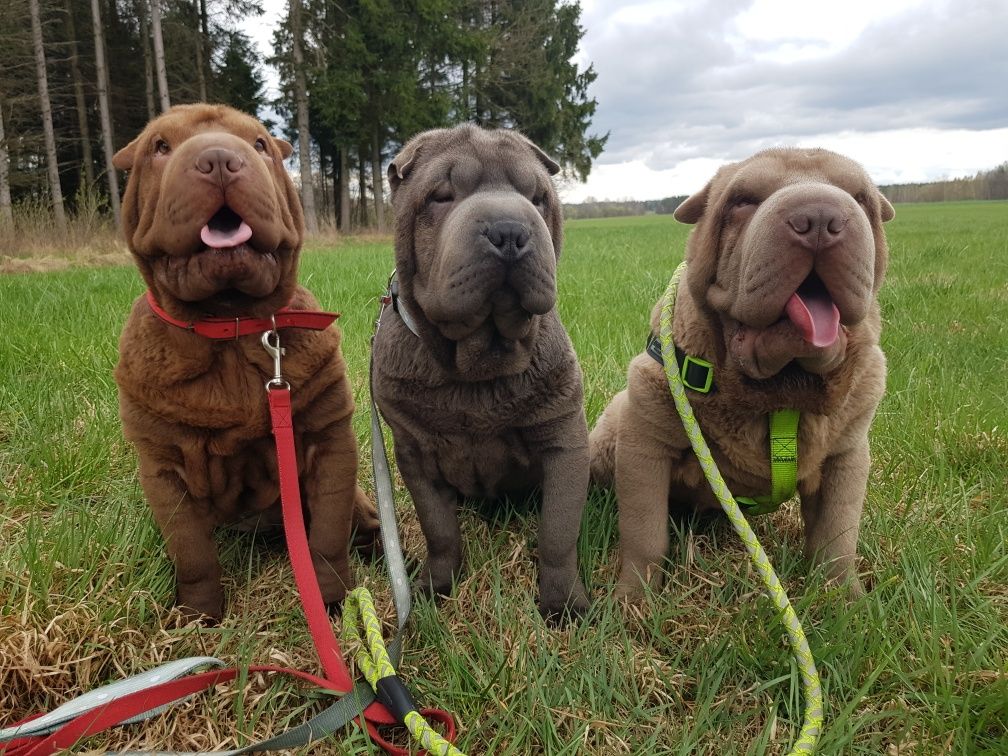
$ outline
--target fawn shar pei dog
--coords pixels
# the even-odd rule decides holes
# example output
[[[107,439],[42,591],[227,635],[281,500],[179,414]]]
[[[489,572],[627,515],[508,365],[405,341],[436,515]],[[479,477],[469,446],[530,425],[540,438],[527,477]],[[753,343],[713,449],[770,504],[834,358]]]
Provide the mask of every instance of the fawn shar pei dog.
[[[576,546],[588,482],[588,453],[580,371],[574,351],[557,313],[555,274],[562,236],[562,209],[550,177],[559,167],[531,142],[516,133],[465,126],[421,133],[406,144],[389,168],[395,219],[395,252],[398,289],[395,306],[384,311],[374,345],[374,393],[393,432],[396,461],[417,509],[427,547],[427,558],[416,584],[421,591],[449,593],[463,563],[457,507],[459,497],[492,498],[541,487],[542,509],[538,537],[540,611],[549,618],[584,611],[588,600],[577,570]]]
[[[278,473],[264,384],[273,374],[273,362],[256,333],[227,340],[211,340],[155,315],[155,305],[183,325],[211,318],[268,318],[281,309],[318,310],[316,299],[295,281],[304,219],[297,193],[281,162],[291,153],[291,145],[270,135],[257,120],[222,105],[177,106],[149,123],[138,137],[114,156],[115,167],[131,171],[123,200],[122,221],[126,240],[149,291],[135,300],[120,340],[120,358],[115,372],[124,432],[138,452],[141,484],[176,570],[177,602],[186,616],[221,617],[224,599],[214,529],[227,523],[278,522]],[[357,451],[351,420],[353,405],[337,328],[322,330],[282,329],[279,336],[286,353],[281,369],[291,388],[298,471],[310,524],[309,544],[324,601],[339,602],[352,584],[347,552],[352,520],[357,518],[360,536],[372,536],[377,526],[372,505],[356,485]]]
[[[707,186],[678,207],[675,218],[695,225],[686,248],[687,271],[680,285],[673,318],[673,341],[682,353],[713,363],[713,388],[709,393],[687,390],[696,417],[728,486],[735,496],[757,497],[771,490],[768,413],[786,408],[799,410],[797,484],[804,527],[806,556],[825,565],[830,579],[849,580],[853,591],[861,591],[855,568],[855,554],[869,465],[868,429],[884,390],[886,361],[879,347],[880,317],[877,295],[886,270],[887,248],[882,225],[895,211],[856,162],[826,150],[776,149],[721,168]],[[662,365],[645,351],[630,362],[627,388],[614,397],[591,434],[592,476],[597,483],[615,486],[619,507],[621,565],[617,595],[636,595],[645,579],[657,585],[668,542],[668,504],[718,508],[676,412]],[[661,301],[652,314],[651,333],[657,335]]]

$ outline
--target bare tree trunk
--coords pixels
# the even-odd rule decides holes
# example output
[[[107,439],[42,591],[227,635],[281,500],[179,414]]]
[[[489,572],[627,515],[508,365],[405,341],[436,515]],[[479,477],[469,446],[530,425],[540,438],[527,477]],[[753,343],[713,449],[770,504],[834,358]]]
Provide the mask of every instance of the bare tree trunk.
[[[134,0],[139,22],[144,64],[144,70],[145,90],[148,120],[152,120],[157,114],[154,96],[154,76],[151,50],[150,31],[147,10],[147,0]]]
[[[85,180],[90,189],[94,183],[94,169],[87,109],[84,93],[83,78],[79,65],[79,54],[75,22],[71,0],[65,0],[64,5],[66,15],[68,36],[70,45],[70,61],[81,146],[81,151]]]
[[[207,84],[204,67],[205,51],[205,40],[202,31],[202,25],[198,24],[196,32],[195,58],[197,73],[199,100],[206,103],[208,99],[207,92]],[[200,17],[200,0],[194,0],[194,7],[198,20]]]
[[[39,6],[39,0],[29,0],[38,87],[45,141],[49,180],[56,226],[61,232],[66,230],[66,219],[60,182],[57,155],[48,87],[45,55],[44,51]]]
[[[292,34],[292,52],[295,77],[295,93],[302,203],[307,231],[315,233],[318,227],[314,198],[314,190],[312,177],[309,118],[307,96],[307,87],[303,57],[302,5],[301,0],[290,0],[290,18]]]
[[[120,203],[118,177],[112,162],[114,152],[109,111],[108,82],[102,21],[100,13],[100,0],[91,0],[92,19],[94,30],[95,56],[99,106],[105,163],[111,205],[116,225],[120,225]]]
[[[155,63],[161,112],[165,112],[171,107],[169,97],[161,22],[160,0],[151,0],[151,22]]]
[[[210,38],[207,5],[207,0],[198,0],[200,21],[200,39],[202,47],[203,57],[203,70],[210,72],[207,49]]]
[[[366,148],[362,145],[358,145],[358,176],[360,199],[359,205],[360,223],[361,228],[366,228],[369,224],[369,218],[367,196],[366,163]]]
[[[349,186],[349,173],[348,148],[344,146],[339,149],[339,226],[342,233],[350,234],[351,215]]]
[[[381,143],[378,124],[376,124],[373,134],[371,159],[372,173],[372,190],[375,207],[376,226],[379,234],[385,231],[384,215],[383,178],[381,156]]]
[[[4,120],[4,105],[3,96],[0,94],[0,221],[8,225],[13,225],[13,217],[10,187],[10,165],[5,133]]]
[[[326,155],[323,149],[319,149],[319,157],[318,172],[319,186],[321,194],[320,203],[316,208],[318,217],[324,220],[329,216],[329,202],[328,183],[326,180]]]

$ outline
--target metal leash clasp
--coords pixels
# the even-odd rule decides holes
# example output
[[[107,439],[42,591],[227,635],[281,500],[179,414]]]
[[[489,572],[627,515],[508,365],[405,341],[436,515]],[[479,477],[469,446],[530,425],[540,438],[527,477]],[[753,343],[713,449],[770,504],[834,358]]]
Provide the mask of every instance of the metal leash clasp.
[[[272,330],[263,333],[261,341],[263,346],[273,359],[273,376],[264,384],[268,393],[272,388],[285,389],[289,389],[291,385],[282,377],[281,360],[285,353],[285,349],[281,347],[279,335],[276,325],[275,315],[271,317],[273,326]]]

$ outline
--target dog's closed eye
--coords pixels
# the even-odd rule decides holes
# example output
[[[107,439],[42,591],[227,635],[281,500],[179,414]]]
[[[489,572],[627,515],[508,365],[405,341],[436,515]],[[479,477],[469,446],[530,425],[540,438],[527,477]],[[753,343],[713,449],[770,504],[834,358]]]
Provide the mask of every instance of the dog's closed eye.
[[[439,185],[429,196],[428,199],[428,204],[445,204],[454,202],[455,196],[451,186],[446,184]]]

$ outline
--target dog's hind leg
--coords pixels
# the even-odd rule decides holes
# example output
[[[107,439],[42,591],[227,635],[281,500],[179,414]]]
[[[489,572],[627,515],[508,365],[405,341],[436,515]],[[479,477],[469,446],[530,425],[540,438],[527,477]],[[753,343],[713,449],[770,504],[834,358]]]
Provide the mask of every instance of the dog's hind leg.
[[[597,421],[589,437],[590,473],[591,482],[595,485],[608,488],[613,486],[615,478],[616,445],[620,416],[626,403],[627,391],[623,390],[615,395]]]

